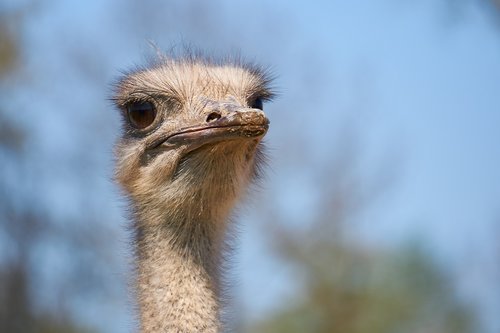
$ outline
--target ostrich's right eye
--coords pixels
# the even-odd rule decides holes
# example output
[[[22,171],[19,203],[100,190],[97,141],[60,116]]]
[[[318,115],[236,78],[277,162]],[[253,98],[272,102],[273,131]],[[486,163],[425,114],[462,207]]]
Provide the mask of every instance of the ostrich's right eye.
[[[156,111],[152,103],[148,102],[133,102],[127,105],[127,113],[130,124],[134,127],[138,129],[143,129],[147,127],[153,123],[155,119],[156,115]]]

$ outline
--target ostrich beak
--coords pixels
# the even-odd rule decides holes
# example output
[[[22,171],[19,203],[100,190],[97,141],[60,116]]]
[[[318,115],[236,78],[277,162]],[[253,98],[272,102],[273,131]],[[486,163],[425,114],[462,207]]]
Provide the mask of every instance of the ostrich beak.
[[[231,140],[248,138],[255,139],[259,139],[265,135],[269,126],[269,121],[262,110],[256,109],[242,108],[236,111],[231,111],[223,116],[218,112],[213,112],[209,114],[204,124],[184,128],[168,136],[160,145],[175,145],[194,144],[198,147],[205,144]]]

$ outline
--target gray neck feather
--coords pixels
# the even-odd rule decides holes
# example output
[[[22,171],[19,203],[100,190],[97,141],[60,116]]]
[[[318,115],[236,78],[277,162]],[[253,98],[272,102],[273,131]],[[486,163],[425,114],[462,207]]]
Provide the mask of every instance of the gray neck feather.
[[[219,316],[219,284],[218,271],[222,241],[221,233],[216,228],[217,224],[210,221],[183,221],[169,222],[153,225],[138,222],[136,227],[137,285],[137,289],[141,320],[141,332],[145,333],[160,332],[186,332],[214,333],[220,331]]]

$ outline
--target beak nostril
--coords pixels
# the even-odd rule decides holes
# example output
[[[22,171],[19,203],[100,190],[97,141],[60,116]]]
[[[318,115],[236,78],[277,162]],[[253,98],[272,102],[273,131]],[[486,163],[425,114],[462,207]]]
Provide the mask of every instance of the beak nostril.
[[[213,112],[209,114],[206,120],[207,123],[215,121],[221,118],[221,114],[217,112]]]

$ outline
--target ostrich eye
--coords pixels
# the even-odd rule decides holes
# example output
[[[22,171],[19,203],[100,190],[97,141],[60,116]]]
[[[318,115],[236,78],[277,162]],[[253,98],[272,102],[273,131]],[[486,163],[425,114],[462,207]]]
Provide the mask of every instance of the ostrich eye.
[[[127,112],[130,124],[134,127],[138,129],[143,129],[147,127],[152,124],[155,119],[156,115],[156,111],[152,103],[148,102],[132,102],[127,107]]]
[[[251,107],[251,108],[263,110],[263,102],[261,98],[257,98],[252,102]]]

